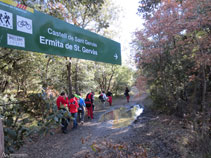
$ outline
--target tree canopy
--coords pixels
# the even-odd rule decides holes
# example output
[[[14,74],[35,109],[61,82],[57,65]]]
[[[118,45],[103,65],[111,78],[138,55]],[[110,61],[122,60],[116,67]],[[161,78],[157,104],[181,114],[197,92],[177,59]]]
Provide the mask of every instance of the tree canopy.
[[[211,79],[211,50],[210,46],[211,34],[210,20],[211,12],[210,10],[211,2],[207,0],[202,0],[198,1],[192,0],[184,0],[180,1],[172,0],[164,0],[160,1],[140,1],[139,14],[144,15],[145,23],[143,29],[136,32],[136,37],[133,43],[136,49],[136,58],[137,66],[140,70],[140,77],[143,81],[147,81],[150,92],[155,105],[159,111],[166,112],[170,114],[175,114],[181,117],[186,117],[191,120],[193,120],[194,129],[199,130],[204,137],[208,136],[204,133],[209,133],[210,128],[203,128],[205,127],[209,127],[210,113]],[[136,82],[140,84],[140,79]],[[198,113],[200,117],[197,117],[196,113]]]

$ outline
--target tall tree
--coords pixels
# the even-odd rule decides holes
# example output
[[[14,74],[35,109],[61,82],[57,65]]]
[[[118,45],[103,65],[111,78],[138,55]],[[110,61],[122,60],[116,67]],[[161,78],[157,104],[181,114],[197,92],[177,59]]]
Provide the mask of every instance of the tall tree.
[[[136,55],[139,66],[143,68],[143,71],[147,77],[150,85],[151,85],[151,93],[154,97],[155,101],[161,105],[165,109],[175,109],[178,105],[182,105],[177,101],[181,100],[190,106],[195,108],[189,108],[196,111],[201,110],[206,115],[207,103],[207,95],[210,90],[206,88],[209,83],[210,86],[210,71],[211,61],[210,46],[209,42],[211,37],[209,18],[211,14],[209,7],[211,2],[207,0],[197,1],[191,0],[175,1],[163,0],[157,7],[156,9],[151,12],[151,16],[146,18],[145,29],[138,32],[136,34],[137,39],[134,41],[137,45],[139,51]]]

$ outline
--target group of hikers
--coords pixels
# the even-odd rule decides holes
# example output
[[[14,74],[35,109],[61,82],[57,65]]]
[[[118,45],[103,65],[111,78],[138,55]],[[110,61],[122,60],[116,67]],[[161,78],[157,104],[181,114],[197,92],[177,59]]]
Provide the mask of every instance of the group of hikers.
[[[99,96],[100,101],[102,102],[105,107],[106,100],[108,102],[111,107],[112,105],[112,94],[109,90],[106,95],[105,92],[106,91],[102,91],[100,95]]]
[[[70,118],[64,114],[69,111],[73,119],[73,129],[77,128],[78,125],[77,120],[79,116],[79,123],[80,121],[83,125],[84,120],[85,108],[87,109],[88,117],[89,118],[93,119],[94,97],[94,92],[92,92],[88,93],[85,100],[82,98],[80,93],[73,95],[73,94],[68,98],[64,91],[63,91],[57,99],[56,102],[58,110],[60,110],[64,113],[63,117],[61,121],[62,127],[61,129],[63,133],[67,133],[67,128],[69,121],[70,123]]]
[[[94,107],[94,92],[91,92],[87,94],[85,100],[83,97],[82,98],[80,93],[73,95],[73,94],[69,97],[64,93],[66,92],[61,92],[60,96],[57,98],[56,102],[58,110],[60,110],[63,112],[63,116],[61,120],[61,125],[62,125],[61,129],[63,133],[67,133],[67,128],[70,121],[70,117],[66,116],[69,114],[64,114],[70,112],[71,115],[73,119],[73,125],[72,129],[76,129],[78,125],[77,119],[82,125],[84,122],[84,118],[86,110],[87,112],[88,119],[94,119],[93,115]],[[105,91],[102,91],[99,96],[99,99],[102,103],[104,107],[107,100],[110,106],[112,106],[112,94],[109,90],[105,95]],[[126,87],[124,95],[126,96],[127,100],[128,103],[130,98],[129,93],[129,89]]]

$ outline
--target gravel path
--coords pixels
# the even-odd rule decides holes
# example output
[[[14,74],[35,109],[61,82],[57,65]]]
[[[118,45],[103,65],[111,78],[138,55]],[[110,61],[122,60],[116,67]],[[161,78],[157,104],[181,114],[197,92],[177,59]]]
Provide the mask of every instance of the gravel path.
[[[115,100],[112,107],[107,106],[104,108],[98,106],[94,112],[94,120],[86,120],[84,124],[79,126],[76,130],[71,130],[71,126],[67,129],[70,131],[66,134],[62,134],[59,129],[54,135],[50,135],[43,138],[34,143],[28,144],[22,147],[17,153],[22,154],[27,154],[28,157],[33,158],[97,158],[95,157],[104,158],[114,158],[118,157],[121,158],[134,157],[147,158],[145,157],[154,158],[184,158],[189,157],[191,152],[187,147],[188,138],[191,138],[190,130],[186,129],[183,129],[178,120],[165,116],[156,116],[148,112],[142,114],[133,124],[128,127],[116,129],[111,128],[105,123],[97,122],[101,115],[111,108],[120,105],[128,105],[124,100]],[[131,98],[130,106],[140,102],[141,104],[145,97],[145,96],[137,98]]]

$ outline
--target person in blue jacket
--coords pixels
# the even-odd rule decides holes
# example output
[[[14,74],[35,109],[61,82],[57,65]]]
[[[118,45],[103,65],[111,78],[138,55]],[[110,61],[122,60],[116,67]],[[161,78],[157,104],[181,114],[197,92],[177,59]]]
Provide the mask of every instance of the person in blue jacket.
[[[80,121],[83,125],[84,122],[84,118],[85,110],[86,105],[84,99],[82,98],[80,93],[78,94],[79,98],[79,102],[77,103],[79,103],[79,107],[78,111],[79,123]]]

